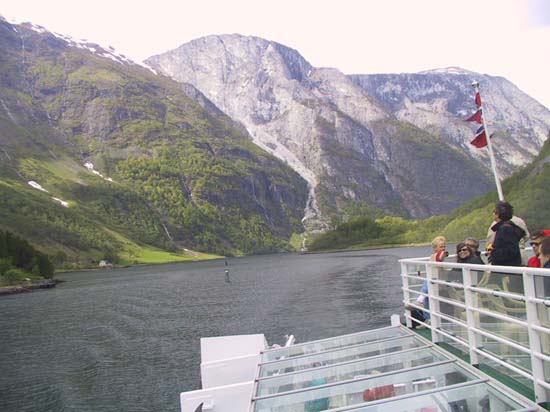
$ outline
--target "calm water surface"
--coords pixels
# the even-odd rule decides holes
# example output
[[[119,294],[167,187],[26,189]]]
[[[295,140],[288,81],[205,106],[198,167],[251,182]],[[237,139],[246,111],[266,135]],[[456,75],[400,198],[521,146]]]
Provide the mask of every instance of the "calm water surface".
[[[230,283],[225,282],[225,265],[224,260],[61,274],[56,277],[67,281],[54,289],[0,298],[0,412],[117,411],[179,411],[179,392],[200,389],[200,337],[256,333],[264,333],[269,343],[284,343],[284,334],[294,334],[299,342],[389,325],[390,314],[402,312],[398,258],[428,255],[428,248],[401,248],[372,251],[308,255],[276,255],[229,259]]]

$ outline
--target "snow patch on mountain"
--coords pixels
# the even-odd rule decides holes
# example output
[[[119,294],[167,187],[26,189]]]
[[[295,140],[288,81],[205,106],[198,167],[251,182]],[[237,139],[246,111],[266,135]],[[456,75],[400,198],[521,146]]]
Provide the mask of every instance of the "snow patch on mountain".
[[[59,203],[64,207],[68,208],[69,206],[68,202],[65,201],[56,197],[52,197],[52,201],[53,200]]]
[[[99,56],[109,59],[120,64],[132,64],[141,66],[147,69],[156,75],[158,75],[157,71],[145,63],[143,62],[137,62],[126,56],[116,51],[116,49],[111,46],[105,47],[95,43],[91,42],[86,39],[76,39],[70,36],[50,31],[42,26],[27,22],[18,21],[14,19],[4,19],[9,23],[13,25],[22,25],[42,34],[50,34],[64,41],[73,47],[88,51]],[[12,25],[12,29],[16,32],[18,32],[16,27]]]
[[[90,42],[85,39],[75,39],[70,36],[50,31],[44,27],[30,22],[18,21],[14,19],[3,19],[11,24],[14,31],[18,32],[17,28],[12,25],[21,25],[38,33],[43,34],[49,34],[69,44],[70,46],[85,50],[102,57],[108,58],[120,64],[130,64],[143,65],[135,62],[126,56],[116,51],[112,46],[106,47]]]
[[[48,193],[48,191],[41,186],[41,185],[34,181],[28,181],[27,183],[32,187],[38,190]]]
[[[94,169],[94,164],[88,161],[84,165],[86,168],[94,174],[102,178],[107,181],[112,182],[113,182],[113,179],[110,177],[106,177],[98,171]]]
[[[44,189],[40,184],[35,181],[28,181],[27,183],[32,187],[35,189],[42,191],[49,194],[48,190]],[[69,203],[68,202],[53,196],[49,197],[55,201],[59,203],[64,207],[69,207]]]
[[[454,66],[450,67],[433,69],[419,72],[417,73],[419,74],[445,74],[466,75],[475,75],[476,73],[467,70],[460,67]]]

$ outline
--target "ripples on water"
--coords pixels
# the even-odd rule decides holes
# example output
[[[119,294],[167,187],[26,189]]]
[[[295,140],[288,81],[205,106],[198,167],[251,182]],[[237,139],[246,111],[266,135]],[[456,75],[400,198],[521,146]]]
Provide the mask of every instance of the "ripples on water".
[[[300,342],[389,325],[390,314],[402,312],[398,257],[427,255],[425,247],[376,251],[310,255],[282,255],[229,259],[230,283],[225,282],[224,260],[131,268],[106,271],[62,274],[57,277],[67,281],[52,290],[2,297],[0,301],[0,412],[114,411],[179,411],[179,392],[200,388],[200,337],[260,333],[264,333],[269,343],[283,343],[285,334],[294,334]]]

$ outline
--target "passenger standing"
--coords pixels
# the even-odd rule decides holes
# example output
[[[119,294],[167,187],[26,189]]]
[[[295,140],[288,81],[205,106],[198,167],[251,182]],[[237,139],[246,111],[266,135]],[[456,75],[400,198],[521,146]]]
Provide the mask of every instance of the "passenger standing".
[[[550,235],[550,230],[538,230],[532,234],[530,238],[531,240],[530,245],[532,246],[534,255],[528,261],[527,267],[541,268],[541,263],[539,258],[540,252],[540,246],[541,242],[546,236]]]
[[[517,216],[513,215],[509,220],[522,229],[525,233],[522,237],[519,242],[519,246],[521,258],[521,265],[527,265],[527,255],[525,249],[525,245],[529,238],[529,232],[526,224],[524,220]],[[491,225],[488,230],[487,236],[487,240],[486,244],[488,249],[486,250],[490,251],[494,245],[495,237],[495,232],[492,227],[498,223],[496,219]],[[505,203],[509,205],[509,202],[497,202],[499,203]]]
[[[526,231],[511,220],[513,215],[513,208],[511,204],[507,202],[501,201],[496,203],[494,211],[494,216],[496,223],[490,228],[494,233],[494,240],[492,244],[492,249],[490,253],[489,260],[493,265],[512,266],[522,266],[522,257],[520,252],[519,241],[526,235]]]

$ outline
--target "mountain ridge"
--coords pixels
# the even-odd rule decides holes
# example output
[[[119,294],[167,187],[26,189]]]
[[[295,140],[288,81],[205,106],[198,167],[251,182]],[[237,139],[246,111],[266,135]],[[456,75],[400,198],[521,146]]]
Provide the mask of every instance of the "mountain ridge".
[[[318,203],[318,210],[312,211],[319,220],[326,222],[343,210],[349,202],[367,203],[376,208],[407,217],[422,217],[449,212],[467,199],[483,193],[492,187],[492,179],[486,155],[468,144],[473,137],[473,129],[463,121],[474,110],[471,72],[460,68],[435,69],[422,74],[382,75],[395,78],[399,92],[394,96],[400,110],[394,109],[384,97],[368,86],[367,78],[372,79],[377,75],[346,75],[334,68],[314,68],[293,49],[292,69],[301,68],[299,74],[291,73],[280,44],[255,37],[236,35],[213,35],[186,43],[173,50],[147,59],[148,65],[180,82],[193,84],[220,108],[245,126],[258,145],[284,159],[309,182],[311,203]],[[508,133],[512,138],[498,154],[503,160],[502,173],[505,177],[535,156],[550,128],[550,118],[546,112],[532,125],[529,116],[520,116],[516,106],[508,105],[507,110],[517,116],[512,127],[520,132]],[[445,176],[444,180],[409,169],[405,174],[399,171],[406,163],[393,164],[388,140],[401,140],[394,134],[401,130],[408,130],[412,124],[419,129],[415,134],[424,133],[422,151],[428,153],[433,150],[424,146],[437,145],[454,159],[450,167],[432,156],[433,168],[439,168]],[[364,179],[348,180],[347,168],[338,166],[341,172],[334,170],[334,162],[344,164],[350,155],[362,160],[364,168],[371,169],[369,179],[376,178],[377,193],[361,190],[370,184]],[[423,76],[441,87],[441,96],[430,92],[429,87],[423,86],[421,91],[433,101],[418,102],[405,91],[415,83],[405,85],[407,77],[413,79]],[[486,98],[488,112],[494,108],[494,95],[499,79],[487,76],[482,79],[492,82]],[[461,185],[458,177],[463,173],[472,175],[469,189],[453,194]],[[431,180],[441,187],[427,196],[422,195]],[[403,125],[387,129],[375,125],[380,121]],[[453,105],[461,108],[460,112],[446,109]],[[403,204],[404,208],[391,208],[391,204]],[[399,175],[414,177],[405,182]],[[510,123],[500,122],[505,129],[510,127]],[[524,137],[520,129],[529,131]],[[429,196],[439,200],[431,203]]]
[[[209,36],[177,49],[185,56],[183,63],[167,53],[140,65],[88,41],[80,45],[31,25],[14,26],[0,19],[0,204],[0,227],[39,243],[48,251],[63,252],[74,260],[93,260],[119,251],[125,261],[140,260],[140,247],[174,251],[186,248],[222,254],[260,253],[287,250],[290,237],[306,228],[311,231],[325,228],[352,209],[366,210],[377,216],[425,217],[449,212],[468,199],[492,189],[492,178],[481,154],[466,146],[472,130],[461,120],[474,108],[470,80],[455,81],[462,74],[432,73],[410,75],[346,75],[334,68],[315,68],[294,49],[253,36]],[[497,107],[498,96],[515,96],[536,114],[519,112],[512,103],[495,115],[495,123],[501,122],[513,157],[500,152],[510,172],[533,157],[548,128],[547,112],[516,92],[513,85],[489,77],[493,90],[487,96],[488,110]],[[163,55],[187,75],[177,80],[159,63]],[[407,78],[416,79],[416,89],[406,85]],[[415,76],[422,76],[431,86],[423,86]],[[28,185],[33,180],[50,193]],[[524,149],[517,149],[519,140],[527,144]],[[500,120],[510,117],[515,123],[510,124]]]
[[[66,40],[28,26],[15,26],[0,20],[0,67],[0,183],[1,199],[0,226],[40,245],[49,252],[61,251],[72,260],[97,260],[116,251],[127,261],[140,260],[140,249],[154,248],[175,251],[185,248],[221,254],[237,254],[289,250],[288,238],[301,229],[300,221],[305,203],[304,182],[281,161],[257,148],[241,125],[229,118],[190,85],[183,86],[142,66],[108,57],[96,47],[78,47]],[[52,202],[50,195],[67,202],[68,208]],[[28,186],[27,181],[34,181],[50,193]],[[84,166],[88,161],[103,178]]]

